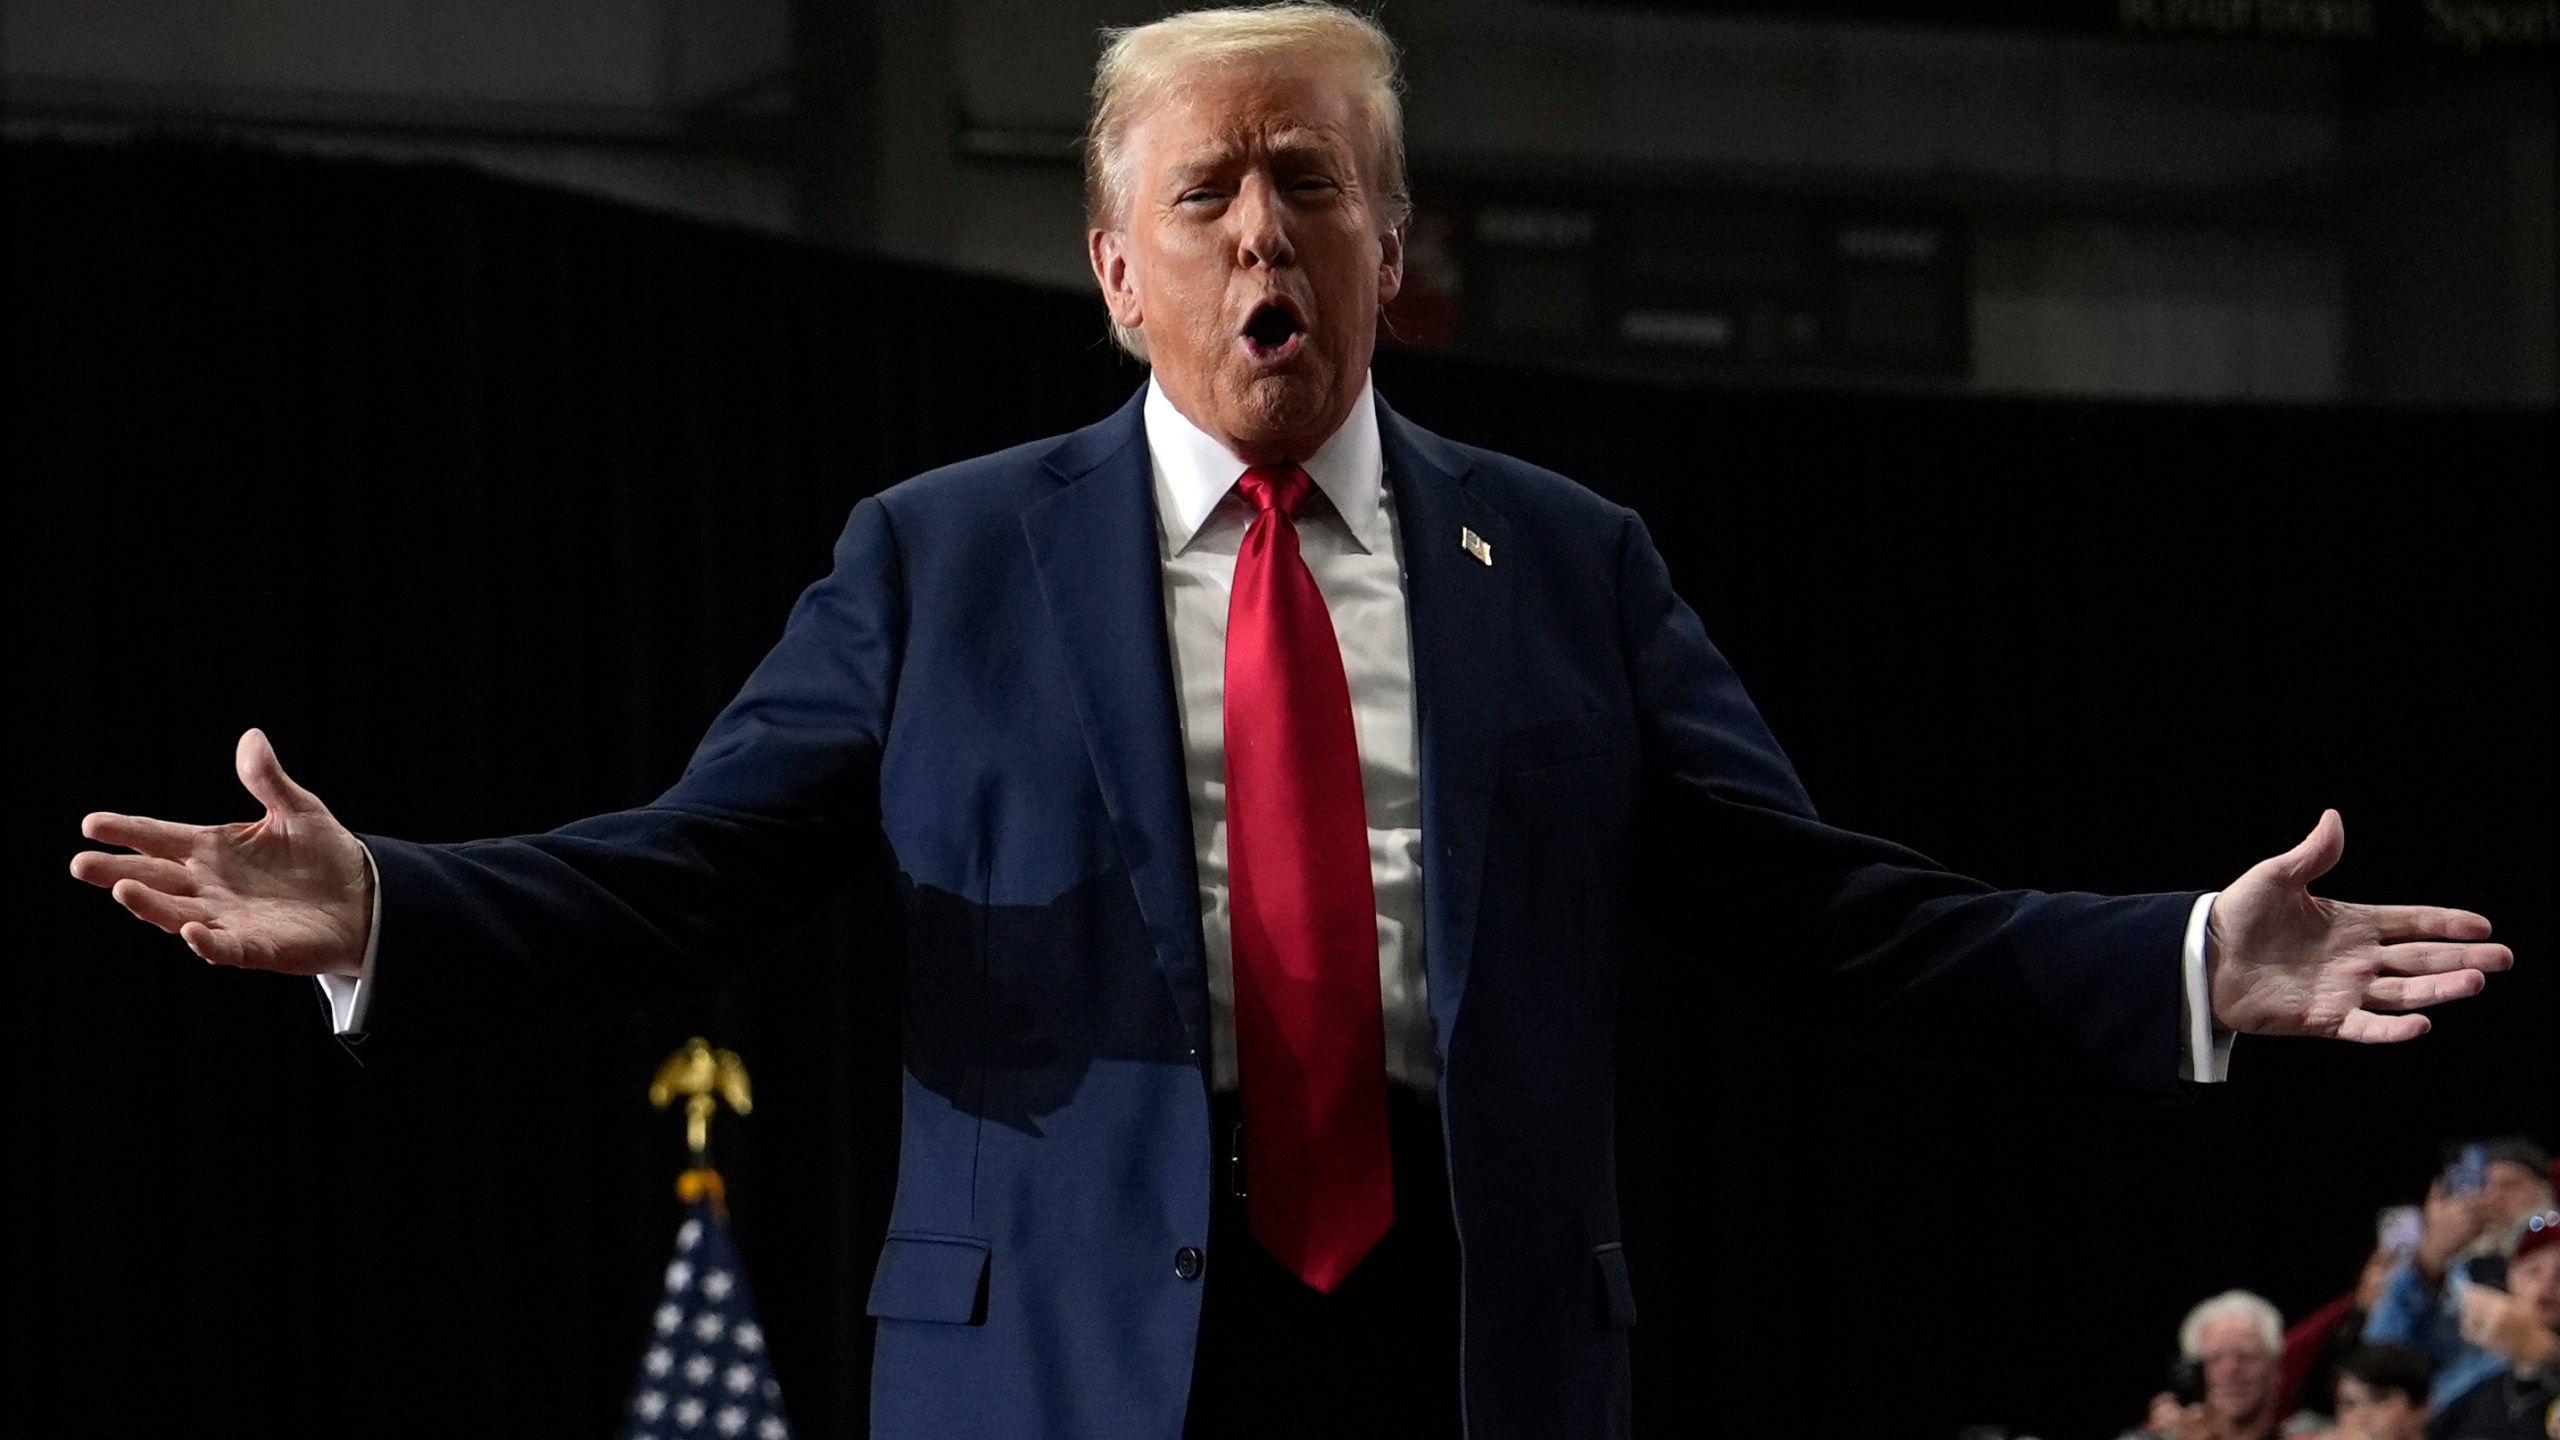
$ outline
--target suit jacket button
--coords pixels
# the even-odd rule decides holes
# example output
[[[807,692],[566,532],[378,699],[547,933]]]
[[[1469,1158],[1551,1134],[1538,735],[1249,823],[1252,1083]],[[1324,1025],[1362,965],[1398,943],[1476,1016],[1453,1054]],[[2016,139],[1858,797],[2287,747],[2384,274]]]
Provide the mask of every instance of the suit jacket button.
[[[1200,1250],[1191,1246],[1182,1246],[1176,1252],[1174,1258],[1174,1272],[1180,1279],[1188,1281],[1197,1279],[1202,1272],[1204,1261]]]

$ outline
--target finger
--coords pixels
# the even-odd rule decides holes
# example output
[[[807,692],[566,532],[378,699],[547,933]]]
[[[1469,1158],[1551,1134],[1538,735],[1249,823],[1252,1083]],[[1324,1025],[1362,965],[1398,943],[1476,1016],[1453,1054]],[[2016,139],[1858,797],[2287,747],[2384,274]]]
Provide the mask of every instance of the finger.
[[[187,923],[204,921],[212,915],[212,907],[200,899],[166,895],[137,880],[117,881],[111,888],[113,898],[139,918],[173,934]]]
[[[315,813],[325,808],[317,797],[294,782],[283,769],[267,737],[258,728],[251,728],[242,735],[235,752],[235,768],[242,785],[269,810],[293,814]]]
[[[2422,1014],[2404,1014],[2384,1015],[2361,1009],[2349,1012],[2338,1032],[2339,1039],[2368,1044],[2399,1043],[2425,1035],[2431,1027],[2431,1022]]]
[[[236,936],[201,923],[189,923],[176,932],[190,950],[209,963],[233,966],[246,964],[247,948]]]
[[[2450,973],[2409,978],[2385,977],[2370,982],[2366,988],[2365,1004],[2394,1010],[2410,1010],[2477,994],[2485,987],[2487,977],[2474,970],[2457,970]]]
[[[2458,970],[2494,972],[2510,969],[2513,964],[2513,952],[2503,945],[2426,942],[2391,945],[2379,950],[2379,968],[2386,973],[2407,975],[2443,973]]]
[[[132,879],[167,894],[192,896],[198,893],[197,883],[184,866],[175,862],[145,855],[86,851],[74,856],[70,868],[73,876],[93,885],[111,887],[120,880]]]
[[[2292,849],[2266,862],[2279,882],[2295,888],[2303,888],[2330,870],[2343,855],[2344,843],[2343,819],[2335,809],[2325,810],[2309,834]]]
[[[2381,905],[2362,907],[2385,942],[2431,939],[2482,941],[2491,937],[2492,927],[2486,917],[2464,910],[2425,906]]]
[[[98,842],[121,846],[164,858],[175,859],[190,854],[205,827],[98,811],[83,818],[82,831],[84,837]]]

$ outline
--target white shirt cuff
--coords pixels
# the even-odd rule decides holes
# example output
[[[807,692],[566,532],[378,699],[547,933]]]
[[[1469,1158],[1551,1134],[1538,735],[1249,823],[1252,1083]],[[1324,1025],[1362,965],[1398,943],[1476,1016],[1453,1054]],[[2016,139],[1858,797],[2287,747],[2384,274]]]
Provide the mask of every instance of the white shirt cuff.
[[[367,985],[371,977],[378,948],[382,911],[379,874],[368,847],[363,847],[373,894],[367,942],[358,975],[353,977],[325,975],[315,977],[329,1005],[333,1032],[342,1035],[361,1030],[366,1007]]]
[[[2213,1022],[2208,986],[2207,941],[2211,911],[2219,892],[2201,894],[2191,909],[2182,948],[2180,1079],[2201,1083],[2221,1083],[2227,1079],[2235,1032],[2222,1031]]]

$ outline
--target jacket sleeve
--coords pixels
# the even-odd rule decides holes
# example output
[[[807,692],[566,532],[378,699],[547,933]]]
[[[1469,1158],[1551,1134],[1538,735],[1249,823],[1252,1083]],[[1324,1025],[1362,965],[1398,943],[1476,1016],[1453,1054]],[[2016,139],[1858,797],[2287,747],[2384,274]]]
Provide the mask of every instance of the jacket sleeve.
[[[849,880],[878,837],[878,764],[893,710],[905,628],[904,577],[887,510],[876,498],[857,504],[836,546],[832,571],[800,596],[783,635],[710,728],[677,783],[646,807],[579,820],[544,834],[439,846],[366,835],[379,871],[380,940],[362,1029],[342,1037],[360,1059],[662,1003],[708,988],[788,935]]]
[[[1958,1069],[2171,1094],[2180,1088],[2181,943],[2196,893],[2124,897],[1995,890],[1899,845],[1824,824],[1731,668],[1681,599],[1640,520],[1626,516],[1618,569],[1622,642],[1639,719],[1647,811],[1639,838],[1638,902],[1670,945],[1711,952],[1741,989],[1783,1014],[1856,1041]]]
[[[2453,1356],[2449,1340],[2458,1346],[2459,1338],[2439,1303],[2437,1288],[2426,1283],[2413,1260],[2403,1260],[2393,1268],[2373,1309],[2365,1322],[2364,1337],[2368,1342],[2397,1344],[2423,1353],[2432,1364],[2440,1365]]]

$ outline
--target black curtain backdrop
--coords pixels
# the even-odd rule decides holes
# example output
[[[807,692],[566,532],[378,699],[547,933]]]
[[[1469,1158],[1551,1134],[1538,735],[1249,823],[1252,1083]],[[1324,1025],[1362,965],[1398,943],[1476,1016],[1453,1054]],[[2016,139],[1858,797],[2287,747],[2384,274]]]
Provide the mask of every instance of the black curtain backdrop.
[[[675,1225],[680,1125],[644,1105],[651,1067],[691,1032],[743,1051],[758,1081],[758,1112],[715,1133],[788,1404],[806,1436],[862,1434],[870,1341],[862,1306],[892,1178],[899,990],[894,913],[871,882],[727,990],[671,1011],[407,1066],[360,1070],[332,1042],[309,982],[210,971],[64,873],[84,810],[249,819],[229,758],[242,727],[266,726],[289,767],[355,827],[436,840],[538,828],[653,796],[770,639],[856,497],[931,465],[1089,422],[1139,384],[1088,300],[838,255],[436,167],[392,167],[159,142],[6,148],[10,764],[5,859],[9,1151],[0,1378],[20,1434],[608,1436],[616,1427]],[[2443,1135],[2521,1129],[2560,1142],[2560,989],[2552,978],[2552,416],[1920,398],[1662,388],[1388,354],[1381,392],[1423,424],[1556,467],[1639,508],[1829,813],[2009,884],[2130,891],[2219,884],[2340,806],[2351,841],[2331,894],[2467,904],[2496,916],[2524,964],[2402,1049],[2243,1041],[2234,1083],[2178,1107],[1977,1080],[1834,1044],[1727,996],[1747,956],[1668,946],[1630,980],[1624,1139],[1643,1433],[1949,1436],[1964,1421],[2109,1436],[2140,1414],[2188,1303],[2239,1284],[2302,1314],[2352,1282],[2378,1205],[2416,1196]],[[1674,940],[1711,942],[1717,917],[1690,915]]]

